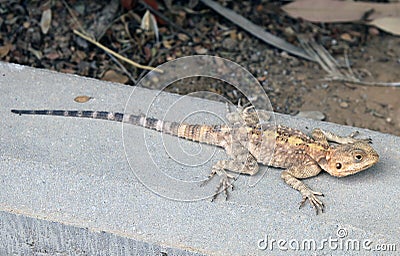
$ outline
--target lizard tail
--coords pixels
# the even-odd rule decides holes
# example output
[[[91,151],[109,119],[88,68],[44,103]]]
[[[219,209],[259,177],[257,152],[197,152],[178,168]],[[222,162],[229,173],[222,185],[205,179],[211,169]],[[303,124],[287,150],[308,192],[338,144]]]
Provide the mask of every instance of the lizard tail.
[[[123,114],[123,113],[103,111],[94,111],[86,110],[82,111],[78,110],[20,110],[12,109],[10,112],[21,115],[45,115],[69,117],[73,117],[97,119],[121,122],[138,126],[157,131],[189,140],[208,144],[217,145],[220,140],[217,137],[225,127],[218,125],[203,125],[182,123],[165,121],[158,119],[147,117],[143,115]]]

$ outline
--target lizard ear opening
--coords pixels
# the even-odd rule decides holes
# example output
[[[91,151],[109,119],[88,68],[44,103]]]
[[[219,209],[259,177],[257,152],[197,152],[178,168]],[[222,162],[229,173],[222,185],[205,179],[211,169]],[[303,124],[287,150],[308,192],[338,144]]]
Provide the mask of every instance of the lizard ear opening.
[[[323,157],[319,159],[318,162],[319,165],[326,165],[328,162],[326,158],[324,157]]]
[[[342,164],[340,163],[336,163],[336,169],[340,170],[342,168]]]

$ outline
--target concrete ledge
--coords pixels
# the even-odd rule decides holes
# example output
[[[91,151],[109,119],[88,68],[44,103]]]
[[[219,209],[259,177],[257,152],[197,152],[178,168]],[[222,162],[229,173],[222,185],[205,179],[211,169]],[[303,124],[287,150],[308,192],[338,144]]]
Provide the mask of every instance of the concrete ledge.
[[[81,109],[123,111],[132,91],[131,87],[0,62],[0,113],[2,118],[0,132],[0,254],[45,255],[159,255],[163,252],[169,255],[251,255],[322,254],[345,255],[351,254],[374,255],[382,252],[367,250],[362,246],[393,245],[400,251],[399,200],[400,168],[399,137],[357,128],[362,136],[371,137],[382,159],[378,164],[366,171],[353,176],[339,179],[323,174],[306,181],[310,187],[325,194],[326,213],[317,216],[308,206],[298,210],[300,195],[280,180],[280,170],[262,167],[261,181],[254,186],[248,186],[249,177],[240,177],[229,201],[219,200],[212,203],[207,200],[200,200],[204,195],[198,196],[191,181],[199,182],[207,175],[214,159],[224,158],[224,152],[204,145],[199,155],[199,144],[169,138],[150,131],[144,132],[136,127],[123,127],[118,123],[86,119],[15,115],[10,112],[11,108],[32,109]],[[169,94],[161,94],[157,98],[151,111],[151,116],[163,118],[166,107],[175,106],[174,115],[164,117],[171,120],[184,118],[186,114],[199,109],[208,109],[223,116],[226,107],[215,102]],[[278,122],[309,132],[317,126],[346,136],[356,128],[278,115]],[[147,110],[146,106],[159,92],[136,88],[129,108],[137,113]],[[341,243],[362,242],[358,251],[328,244],[329,239],[337,239]],[[189,121],[204,123],[214,123],[218,118],[195,115]],[[307,241],[315,241],[318,248],[314,250],[290,248]],[[95,99],[83,104],[72,101],[78,95],[89,95]],[[181,187],[171,186],[172,182],[188,183]],[[206,162],[202,157],[204,152],[213,159]],[[197,161],[205,164],[185,167]],[[181,148],[189,150],[182,155]],[[189,151],[193,158],[187,157]]]
[[[0,247],[0,254],[3,255],[164,255],[203,255],[203,254],[193,252],[193,250],[186,250],[182,248],[171,248],[154,243],[148,243],[144,241],[108,232],[98,232],[85,228],[73,226],[57,222],[28,217],[23,214],[17,214],[12,211],[0,211],[1,236]]]

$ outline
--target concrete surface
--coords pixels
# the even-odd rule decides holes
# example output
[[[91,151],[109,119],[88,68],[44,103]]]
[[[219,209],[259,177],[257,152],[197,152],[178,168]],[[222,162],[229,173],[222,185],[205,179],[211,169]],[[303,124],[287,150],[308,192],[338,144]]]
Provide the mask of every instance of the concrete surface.
[[[140,127],[123,127],[120,123],[86,119],[40,116],[19,116],[11,113],[9,109],[78,109],[123,111],[132,91],[132,87],[0,62],[0,146],[0,255],[163,255],[283,255],[287,253],[294,255],[392,255],[396,252],[369,251],[366,247],[400,251],[399,197],[400,187],[400,156],[399,152],[400,138],[357,128],[363,136],[370,136],[382,159],[377,165],[362,173],[339,179],[325,173],[306,181],[310,187],[325,194],[323,200],[327,207],[326,213],[316,216],[308,204],[299,210],[300,195],[280,180],[280,170],[262,167],[261,180],[254,186],[248,186],[249,177],[240,176],[228,201],[218,198],[215,203],[203,199],[214,189],[213,184],[201,188],[197,185],[206,177],[213,162],[225,156],[223,152],[214,148],[163,136],[151,131],[144,132]],[[223,105],[203,100],[162,93],[153,101],[158,92],[137,88],[130,99],[128,108],[136,113],[147,110],[149,102],[155,103],[150,113],[156,117],[181,118],[197,109],[206,109],[222,115],[225,110]],[[279,116],[277,121],[309,132],[312,128],[321,127],[346,136],[356,128],[283,116]],[[211,116],[194,115],[188,119],[202,123],[211,123],[218,119]],[[92,96],[93,100],[83,104],[72,101],[78,95]],[[298,244],[307,246],[316,242],[316,249],[294,249]],[[359,242],[361,248],[345,248]],[[171,115],[170,106],[177,106]]]

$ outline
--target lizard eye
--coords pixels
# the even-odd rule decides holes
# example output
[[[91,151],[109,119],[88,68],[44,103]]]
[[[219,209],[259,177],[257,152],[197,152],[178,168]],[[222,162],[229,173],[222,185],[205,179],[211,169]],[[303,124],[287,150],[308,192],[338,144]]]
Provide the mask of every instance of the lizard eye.
[[[337,163],[336,166],[337,169],[341,169],[342,168],[342,164],[341,163]]]
[[[355,160],[360,161],[361,161],[363,157],[361,156],[363,155],[358,154],[354,156]]]

